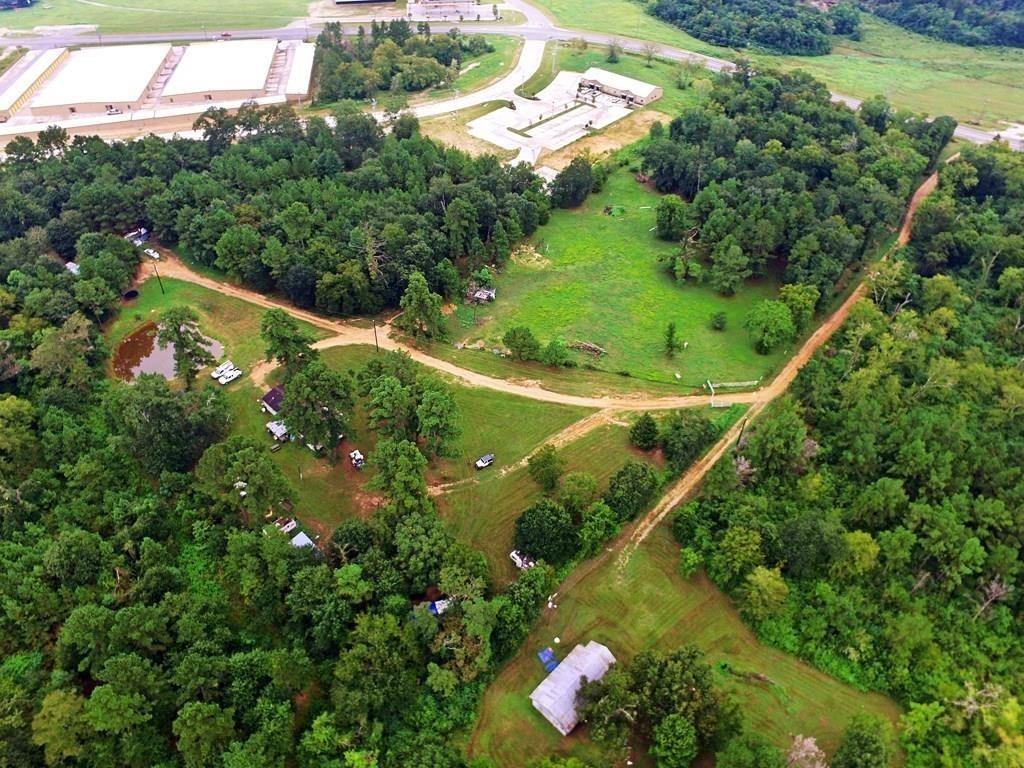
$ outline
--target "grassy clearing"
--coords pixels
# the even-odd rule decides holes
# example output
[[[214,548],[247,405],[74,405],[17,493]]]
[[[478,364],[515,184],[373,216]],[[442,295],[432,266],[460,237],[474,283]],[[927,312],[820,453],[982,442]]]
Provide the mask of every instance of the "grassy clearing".
[[[715,381],[754,380],[775,370],[791,351],[783,348],[768,356],[757,355],[743,328],[744,317],[756,300],[774,297],[777,283],[767,279],[749,283],[735,297],[721,297],[705,285],[681,285],[673,281],[658,258],[670,254],[676,246],[657,239],[653,231],[658,195],[636,182],[625,169],[614,173],[601,193],[591,196],[579,209],[555,211],[550,221],[534,238],[536,257],[515,259],[498,281],[498,301],[481,310],[477,326],[463,327],[461,319],[452,320],[453,331],[470,343],[482,340],[489,346],[498,346],[505,331],[515,325],[527,325],[544,342],[557,336],[594,343],[609,351],[596,365],[609,372],[627,371],[636,378],[695,387],[709,378]],[[689,344],[671,360],[663,353],[663,336],[668,321],[676,322],[679,339]],[[727,330],[718,333],[709,328],[710,317],[719,310],[727,314]],[[622,207],[621,215],[605,215],[606,206]]]
[[[542,493],[530,477],[526,468],[522,467],[504,475],[497,472],[482,474],[478,482],[459,486],[438,498],[439,507],[456,537],[486,554],[495,584],[503,584],[513,581],[516,572],[507,555],[512,548],[515,521],[523,510],[541,497]],[[630,447],[628,440],[628,428],[617,424],[608,424],[601,426],[559,450],[559,454],[566,462],[567,472],[584,471],[594,475],[602,489],[616,471],[631,458],[644,456]]]
[[[647,539],[622,570],[614,556],[607,557],[558,600],[559,608],[545,613],[515,658],[499,674],[487,691],[468,747],[473,756],[487,756],[503,768],[518,768],[533,758],[552,753],[569,754],[600,761],[600,753],[581,731],[563,739],[531,706],[527,696],[545,675],[534,653],[549,644],[563,656],[577,643],[594,639],[606,644],[620,660],[628,660],[641,649],[656,648],[669,652],[691,642],[703,650],[711,663],[726,662],[735,673],[765,673],[773,684],[750,683],[719,669],[716,674],[719,683],[737,698],[751,730],[761,733],[783,747],[795,732],[815,736],[826,750],[834,750],[848,721],[857,713],[869,712],[895,721],[900,712],[896,704],[882,695],[860,692],[784,653],[761,644],[745,624],[730,600],[701,574],[687,581],[677,574],[678,548],[664,525]],[[558,647],[552,643],[556,635],[562,641]]]
[[[1005,48],[973,48],[946,43],[905,31],[896,25],[862,14],[863,38],[860,42],[838,39],[833,54],[821,57],[780,57],[743,51],[756,65],[808,70],[838,92],[862,98],[882,93],[900,107],[934,115],[949,114],[960,120],[990,124],[1000,119],[1017,120],[1024,118],[1024,50]],[[565,26],[630,37],[729,59],[742,55],[737,51],[707,44],[677,28],[644,13],[642,4],[624,0],[535,0],[537,4]]]
[[[523,41],[519,38],[503,36],[487,36],[488,42],[494,47],[494,51],[465,61],[462,73],[449,87],[431,89],[425,96],[425,101],[452,98],[459,94],[464,94],[478,89],[507,74],[515,65],[519,57]],[[413,103],[418,103],[414,98]]]
[[[4,24],[8,29],[25,30],[40,26],[73,25],[96,25],[102,33],[128,33],[185,31],[206,29],[212,36],[221,28],[260,28],[282,26],[305,14],[307,3],[300,0],[263,0],[257,5],[238,0],[105,0],[101,3],[87,3],[76,0],[47,0],[26,8],[19,8],[4,15]]]

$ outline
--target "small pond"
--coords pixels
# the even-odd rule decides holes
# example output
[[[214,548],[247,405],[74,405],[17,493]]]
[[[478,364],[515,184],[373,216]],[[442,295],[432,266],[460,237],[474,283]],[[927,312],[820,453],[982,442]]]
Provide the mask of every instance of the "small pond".
[[[148,322],[124,338],[115,351],[113,359],[113,368],[115,376],[123,380],[132,380],[145,373],[161,375],[168,379],[175,378],[173,347],[157,344],[157,324]],[[223,347],[217,340],[208,339],[207,348],[215,359],[220,359],[223,354]]]

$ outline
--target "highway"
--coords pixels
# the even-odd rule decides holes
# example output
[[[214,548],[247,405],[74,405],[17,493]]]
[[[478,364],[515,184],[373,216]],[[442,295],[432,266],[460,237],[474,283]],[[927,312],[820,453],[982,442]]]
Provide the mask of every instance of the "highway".
[[[526,21],[522,24],[508,24],[501,22],[430,22],[435,29],[458,27],[462,32],[521,37],[529,41],[577,40],[582,39],[594,45],[607,45],[614,40],[624,51],[643,54],[650,45],[648,41],[624,36],[560,27],[540,10],[524,0],[506,0],[504,6],[525,15]],[[220,33],[200,32],[183,32],[107,34],[70,29],[55,29],[45,34],[31,35],[20,32],[0,36],[3,43],[37,49],[86,45],[99,43],[110,44],[153,42],[183,42],[208,40]],[[234,39],[273,37],[282,40],[301,40],[316,34],[326,22],[320,19],[305,19],[277,28],[238,30],[225,30]],[[734,62],[666,45],[655,44],[656,55],[664,59],[697,64],[715,72],[731,69]],[[958,125],[955,134],[956,138],[978,144],[988,143],[996,139],[996,134],[966,125]],[[434,103],[431,114],[457,111],[480,101],[467,94],[457,99]],[[524,52],[525,62],[518,63],[514,71],[515,79],[521,84],[531,73],[524,75],[527,64],[539,66],[534,47],[529,45]],[[861,103],[859,98],[832,92],[833,100],[855,108]],[[347,21],[343,26],[346,33],[355,33],[359,27],[373,20],[369,18]],[[1004,138],[1014,150],[1024,151],[1024,140]],[[494,99],[498,89],[496,83],[488,87],[489,96],[484,101]]]

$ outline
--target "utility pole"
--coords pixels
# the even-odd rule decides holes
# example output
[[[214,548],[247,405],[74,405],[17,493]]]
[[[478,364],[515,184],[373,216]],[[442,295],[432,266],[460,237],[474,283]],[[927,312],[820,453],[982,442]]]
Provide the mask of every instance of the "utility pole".
[[[161,279],[158,272],[156,264],[154,262],[153,267],[154,273],[158,281],[161,292],[163,296],[165,293],[164,287]]]
[[[375,346],[376,352],[380,353],[379,352],[379,346],[375,318],[371,318],[373,329]]]

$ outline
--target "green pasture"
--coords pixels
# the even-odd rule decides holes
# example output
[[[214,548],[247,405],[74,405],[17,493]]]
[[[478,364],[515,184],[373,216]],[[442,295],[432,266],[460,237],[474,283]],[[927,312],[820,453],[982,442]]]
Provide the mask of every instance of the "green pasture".
[[[213,35],[224,29],[281,27],[306,14],[308,4],[300,0],[262,0],[257,4],[235,0],[163,0],[104,0],[100,2],[85,2],[81,0],[40,0],[32,6],[13,10],[3,15],[3,26],[13,30],[28,30],[38,26],[79,25],[97,25],[100,33],[146,33],[205,30]],[[83,43],[101,42],[83,34]]]
[[[960,120],[992,124],[1001,119],[1024,120],[1024,51],[1019,49],[958,46],[918,35],[866,14],[862,15],[863,40],[857,42],[837,37],[833,54],[820,57],[783,57],[713,46],[647,14],[641,3],[625,0],[533,0],[561,25],[644,40],[732,60],[741,55],[749,58],[758,66],[773,66],[788,69],[803,68],[827,83],[832,90],[863,99],[881,93],[900,107],[933,115],[948,114]]]
[[[543,495],[524,466],[504,474],[500,471],[481,473],[478,481],[455,487],[437,499],[440,510],[456,537],[486,555],[495,584],[503,584],[513,581],[516,572],[507,554],[513,548],[514,522],[523,511]],[[583,471],[593,475],[603,491],[609,478],[630,459],[646,457],[628,444],[628,428],[617,424],[602,425],[559,449],[559,455],[566,461],[566,472]]]
[[[591,195],[579,209],[554,211],[549,224],[541,228],[532,240],[537,255],[512,261],[497,282],[497,301],[478,310],[477,324],[463,325],[464,318],[456,317],[451,326],[468,344],[483,340],[488,347],[501,346],[501,337],[510,326],[525,325],[544,343],[555,337],[596,344],[608,352],[598,360],[579,353],[578,359],[610,372],[627,372],[633,377],[697,388],[709,377],[714,381],[747,381],[771,374],[793,350],[785,348],[766,356],[757,354],[743,327],[744,317],[757,300],[775,297],[777,284],[773,279],[749,282],[734,297],[722,297],[703,284],[681,284],[673,280],[660,259],[672,253],[676,245],[659,240],[652,231],[659,195],[639,183],[624,169],[613,174],[600,194]],[[678,339],[689,346],[669,359],[664,352],[664,331],[670,320],[677,324]],[[709,319],[720,310],[728,317],[726,331],[712,331]]]
[[[795,733],[814,736],[827,751],[835,750],[845,727],[858,712],[874,713],[895,722],[900,713],[897,705],[885,696],[857,691],[792,656],[761,644],[743,621],[730,599],[701,574],[687,580],[678,575],[678,548],[665,525],[660,527],[642,544],[623,567],[616,552],[604,557],[557,599],[558,609],[546,610],[516,656],[500,672],[485,694],[476,726],[467,745],[472,757],[489,757],[499,768],[518,768],[534,758],[554,753],[593,759],[597,765],[605,764],[599,749],[587,739],[582,727],[565,739],[531,707],[528,695],[545,676],[535,652],[550,645],[562,658],[578,643],[596,640],[607,645],[620,661],[627,661],[641,649],[654,648],[669,652],[689,643],[698,646],[716,667],[716,681],[738,700],[749,730],[763,734],[780,746],[787,746]],[[764,674],[770,682],[751,681],[747,674]]]

